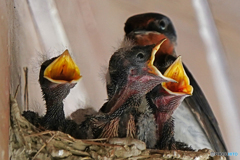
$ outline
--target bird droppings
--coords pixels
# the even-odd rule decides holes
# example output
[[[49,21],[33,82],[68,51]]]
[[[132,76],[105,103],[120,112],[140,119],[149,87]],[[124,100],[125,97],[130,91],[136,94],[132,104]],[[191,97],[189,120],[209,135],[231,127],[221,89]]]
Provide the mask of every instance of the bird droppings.
[[[225,157],[221,156],[210,157],[211,150],[207,149],[199,150],[198,152],[190,151],[168,150],[154,150],[146,149],[146,145],[141,141],[134,139],[129,138],[93,139],[85,140],[75,139],[67,134],[65,134],[59,131],[42,131],[31,124],[25,118],[21,116],[17,103],[15,99],[11,98],[11,117],[10,136],[9,153],[12,160],[19,160],[17,159],[25,160],[30,159],[34,160],[45,159],[45,160],[60,159],[68,160],[83,159],[87,160],[96,159],[102,160],[125,159],[137,160],[138,159],[169,159],[192,160],[225,160]]]
[[[51,156],[54,158],[65,158],[70,156],[71,154],[72,156],[72,153],[68,151],[64,150],[60,149],[62,150],[54,150],[51,152]]]
[[[146,144],[143,142],[136,139],[128,138],[112,138],[108,140],[110,141],[109,142],[110,144],[125,145],[129,146],[133,145],[137,147],[137,149],[143,151],[141,150],[146,150]]]

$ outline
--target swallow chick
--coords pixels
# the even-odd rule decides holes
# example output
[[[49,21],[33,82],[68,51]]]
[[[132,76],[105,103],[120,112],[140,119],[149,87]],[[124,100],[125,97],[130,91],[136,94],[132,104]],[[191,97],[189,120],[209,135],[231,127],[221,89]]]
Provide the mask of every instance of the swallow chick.
[[[39,81],[42,91],[43,97],[46,103],[46,113],[44,117],[38,117],[36,113],[29,111],[23,113],[23,116],[35,125],[39,125],[49,130],[59,130],[63,131],[66,126],[66,122],[63,107],[63,101],[67,96],[71,90],[81,78],[80,71],[78,67],[71,57],[68,50],[65,50],[61,55],[48,60],[42,63],[40,70],[39,77]]]
[[[183,102],[177,109],[174,113],[173,117],[175,117],[175,135],[174,135],[177,140],[182,141],[190,145],[195,149],[210,148],[217,152],[227,152],[227,149],[221,134],[221,132],[216,119],[209,104],[200,87],[187,67],[183,64],[184,69],[190,81],[191,85],[194,89],[192,96],[185,98]],[[127,41],[131,41],[137,45],[143,46],[157,44],[164,38],[168,39],[162,45],[156,54],[154,64],[163,74],[165,71],[161,71],[164,64],[170,63],[171,65],[170,59],[176,59],[177,55],[175,49],[177,42],[177,35],[174,27],[170,19],[166,16],[162,14],[156,13],[144,13],[131,16],[126,21],[124,29],[125,33],[125,37],[123,43]]]
[[[187,76],[182,65],[181,56],[176,59],[172,59],[167,61],[172,63],[167,63],[163,66],[162,71],[164,74],[164,76],[174,79],[177,83],[168,82],[166,83],[164,82],[156,87],[148,93],[146,97],[149,103],[150,107],[153,111],[157,125],[157,141],[156,148],[161,149],[169,149],[194,150],[186,144],[175,141],[174,136],[174,120],[172,116],[174,112],[180,105],[183,100],[187,97],[192,95],[193,88],[190,84],[189,78]]]
[[[93,133],[93,138],[106,138],[117,137],[121,138],[125,137],[129,137],[136,138],[136,122],[135,124],[136,109],[141,103],[142,97],[156,86],[163,82],[174,82],[174,80],[166,77],[161,74],[157,68],[153,66],[153,62],[155,58],[155,55],[162,43],[157,45],[145,46],[132,46],[121,48],[114,53],[111,58],[109,62],[109,66],[108,70],[109,76],[108,84],[107,85],[109,98],[108,102],[104,104],[100,111],[98,115],[92,117],[82,124],[82,127],[88,129],[89,125]]]

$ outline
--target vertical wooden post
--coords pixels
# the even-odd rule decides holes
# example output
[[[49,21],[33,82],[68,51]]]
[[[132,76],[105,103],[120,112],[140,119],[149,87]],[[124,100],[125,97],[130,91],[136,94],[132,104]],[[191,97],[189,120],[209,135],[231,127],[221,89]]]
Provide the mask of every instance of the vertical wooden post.
[[[9,158],[8,156],[8,152],[9,132],[9,68],[10,66],[8,48],[8,27],[9,29],[8,20],[6,0],[0,0],[0,75],[1,73],[0,80],[0,130],[0,158],[1,160],[5,160]]]

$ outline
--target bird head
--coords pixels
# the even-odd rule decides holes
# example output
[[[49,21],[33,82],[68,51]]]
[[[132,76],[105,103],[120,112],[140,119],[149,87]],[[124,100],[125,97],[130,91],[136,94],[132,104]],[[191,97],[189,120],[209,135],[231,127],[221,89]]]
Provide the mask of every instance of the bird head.
[[[45,99],[47,103],[54,103],[54,101],[62,101],[69,93],[71,88],[73,88],[81,77],[79,68],[78,67],[71,57],[67,49],[60,56],[56,57],[55,57],[44,62],[43,63],[40,70],[39,77],[39,81]]]
[[[156,106],[157,110],[164,112],[168,112],[173,113],[173,112],[180,104],[186,97],[191,96],[193,92],[193,88],[190,84],[189,78],[185,72],[184,68],[182,64],[181,57],[176,58],[170,55],[163,55],[162,58],[163,62],[161,66],[159,67],[161,72],[165,74],[162,74],[167,77],[175,80],[177,82],[171,83],[173,82],[164,82],[160,85],[152,90],[150,94],[148,94],[153,101],[154,105],[152,106]]]
[[[133,40],[137,45],[141,45],[143,46],[148,45],[157,44],[162,40],[166,38],[166,42],[162,45],[160,51],[159,49],[158,53],[165,54],[173,54],[175,55],[174,47],[176,44],[177,37],[176,32],[173,25],[171,21],[167,16],[157,13],[143,13],[145,14],[141,14],[135,15],[127,19],[124,29],[125,33],[125,38]]]
[[[166,77],[162,75],[160,71],[153,65],[155,58],[156,53],[160,48],[165,39],[157,45],[143,46],[133,46],[125,48],[122,48],[116,51],[112,56],[109,62],[109,75],[110,79],[108,83],[108,88],[111,88],[109,92],[109,101],[105,107],[104,112],[112,113],[122,106],[122,104],[126,102],[127,99],[131,98],[136,99],[140,98],[153,89],[154,87],[163,82],[174,82],[175,80]]]

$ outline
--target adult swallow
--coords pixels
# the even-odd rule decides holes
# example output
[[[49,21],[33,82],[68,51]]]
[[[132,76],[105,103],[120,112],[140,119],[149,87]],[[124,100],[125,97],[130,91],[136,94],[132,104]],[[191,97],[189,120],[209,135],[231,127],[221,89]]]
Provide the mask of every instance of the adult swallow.
[[[80,71],[78,67],[69,54],[68,50],[65,50],[60,56],[52,58],[42,63],[40,70],[39,77],[39,81],[44,99],[46,103],[46,112],[45,116],[41,118],[41,117],[36,120],[36,122],[32,122],[34,119],[34,114],[37,118],[36,113],[28,111],[23,114],[28,120],[34,124],[38,122],[40,126],[44,127],[45,129],[54,130],[59,130],[63,131],[66,126],[66,122],[63,107],[63,101],[69,93],[71,88],[73,88],[80,79],[81,78]]]
[[[185,65],[183,64],[186,73],[190,80],[191,85],[194,89],[192,96],[185,98],[181,106],[176,111],[174,115],[175,121],[175,138],[186,143],[190,145],[195,149],[210,148],[217,152],[227,152],[227,150],[224,142],[216,119],[207,100],[204,95],[201,89],[192,75]],[[175,47],[177,38],[176,32],[172,23],[170,19],[164,15],[156,13],[145,13],[141,14],[135,15],[127,19],[124,29],[125,33],[125,39],[129,39],[135,43],[135,44],[143,46],[147,45],[156,44],[164,38],[168,40],[163,44],[161,49],[156,53],[156,58],[154,64],[160,71],[162,65],[168,63],[168,59],[162,58],[170,55],[166,57],[172,57],[176,59]]]
[[[147,93],[162,82],[175,82],[175,80],[166,77],[162,75],[159,71],[153,64],[155,57],[156,52],[158,51],[162,43],[157,44],[159,45],[141,46],[129,46],[121,48],[114,53],[111,58],[109,62],[109,66],[108,70],[109,72],[108,89],[109,99],[107,103],[101,109],[104,113],[99,112],[99,114],[90,118],[89,121],[82,124],[83,130],[86,126],[92,129],[93,134],[93,138],[106,138],[117,137],[121,138],[125,137],[129,137],[136,138],[137,127],[135,122],[136,116],[136,110],[141,103],[141,101],[146,94]]]

